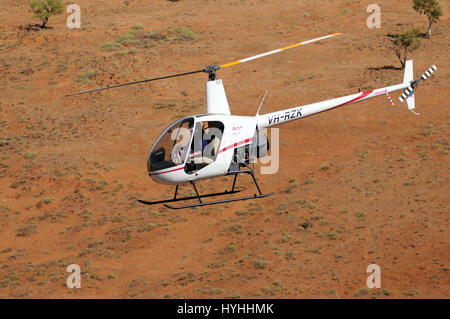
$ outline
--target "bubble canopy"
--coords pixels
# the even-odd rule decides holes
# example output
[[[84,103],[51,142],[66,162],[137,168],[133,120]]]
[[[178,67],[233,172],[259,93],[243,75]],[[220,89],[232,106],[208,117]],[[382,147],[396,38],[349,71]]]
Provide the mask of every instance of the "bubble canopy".
[[[188,150],[189,148],[195,121],[194,117],[188,117],[179,120],[171,124],[158,138],[150,151],[147,166],[149,173],[152,172],[180,165],[184,163],[188,154]]]

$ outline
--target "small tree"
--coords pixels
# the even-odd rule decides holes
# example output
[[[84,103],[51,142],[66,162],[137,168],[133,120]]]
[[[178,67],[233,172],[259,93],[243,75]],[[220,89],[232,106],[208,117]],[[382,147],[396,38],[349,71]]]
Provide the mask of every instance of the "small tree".
[[[421,44],[420,41],[420,34],[419,29],[415,28],[411,29],[404,33],[396,36],[393,42],[393,48],[400,62],[403,69],[405,68],[406,61],[407,59],[408,53],[412,52],[419,48]]]
[[[35,17],[41,19],[42,23],[40,27],[45,28],[47,23],[50,16],[62,13],[64,9],[62,0],[30,0],[30,6],[31,10],[34,14]]]
[[[443,12],[441,4],[439,0],[413,0],[413,9],[420,14],[424,14],[427,16],[429,23],[428,31],[427,34],[427,38],[430,38],[431,35],[432,25],[435,22],[442,16]]]

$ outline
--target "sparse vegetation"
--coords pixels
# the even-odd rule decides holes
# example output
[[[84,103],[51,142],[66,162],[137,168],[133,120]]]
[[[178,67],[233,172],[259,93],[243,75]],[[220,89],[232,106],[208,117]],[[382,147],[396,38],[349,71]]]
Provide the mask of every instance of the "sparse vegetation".
[[[167,32],[171,38],[172,41],[176,41],[180,42],[185,41],[194,41],[198,39],[198,35],[193,32],[191,27],[187,27],[183,28],[179,27],[180,28],[169,28]]]
[[[40,27],[45,28],[47,24],[49,19],[52,15],[61,14],[64,10],[63,4],[62,0],[30,0],[29,5],[35,17],[40,19],[42,23]]]
[[[266,260],[262,258],[255,258],[257,259],[253,260],[253,265],[255,268],[256,269],[265,269],[268,263],[267,260]]]
[[[375,289],[372,293],[373,296],[389,296],[393,293],[388,289],[384,288],[380,289]]]
[[[233,225],[229,227],[230,232],[238,234],[242,233],[242,225],[238,223],[237,223],[233,224]]]
[[[427,16],[429,24],[427,34],[427,38],[431,38],[432,29],[432,25],[443,15],[443,11],[442,6],[439,0],[413,0],[413,9],[420,14],[423,14]]]
[[[326,7],[321,19],[311,3],[304,5],[307,26],[289,18],[276,25],[277,13],[258,12],[266,23],[259,25],[236,13],[252,4],[247,1],[231,1],[231,14],[223,10],[223,19],[237,18],[236,25],[248,31],[237,38],[230,32],[216,44],[216,31],[208,29],[209,22],[203,18],[217,11],[216,1],[203,1],[204,15],[193,10],[196,4],[188,1],[158,9],[158,19],[152,22],[143,15],[153,7],[149,2],[115,0],[105,7],[93,3],[83,10],[83,28],[67,31],[64,14],[50,18],[46,31],[35,32],[7,26],[23,16],[8,16],[0,33],[0,185],[0,231],[4,239],[0,251],[0,289],[5,298],[91,298],[210,298],[341,298],[419,298],[445,295],[445,281],[450,271],[446,263],[447,241],[441,240],[449,230],[446,220],[448,142],[448,109],[434,105],[446,97],[445,83],[436,78],[426,82],[423,99],[434,112],[423,121],[398,121],[399,114],[376,119],[374,109],[354,107],[305,120],[293,135],[281,128],[280,168],[277,174],[256,176],[264,193],[273,191],[275,196],[183,210],[170,210],[163,205],[143,206],[136,199],[159,200],[173,198],[173,186],[160,185],[144,177],[147,149],[168,123],[205,110],[200,77],[185,78],[63,99],[76,85],[87,89],[180,72],[203,61],[218,64],[265,51],[279,45],[266,43],[267,35],[283,35],[276,43],[288,45],[297,32],[310,29],[317,36],[345,29],[357,13],[355,3],[347,3],[347,13],[333,7],[343,20],[330,25]],[[303,104],[357,91],[359,83],[369,83],[372,89],[396,83],[401,75],[396,67],[367,72],[362,71],[325,91],[315,88],[337,77],[321,68],[323,60],[297,66],[296,53],[309,59],[328,43],[322,40],[321,46],[312,45],[289,53],[284,66],[269,57],[265,61],[275,68],[262,71],[257,62],[233,69],[235,77],[254,77],[262,79],[236,86],[233,103],[238,109],[244,95],[250,104],[259,102],[258,87],[264,78],[279,83],[280,96],[262,108],[264,113],[277,110],[276,103],[290,105],[291,96],[305,96]],[[383,39],[357,35],[341,38],[342,43],[329,58],[341,55],[364,66],[374,59],[364,53],[382,51]],[[382,34],[388,27],[397,30],[427,21],[411,10],[394,23],[395,11],[384,11]],[[365,266],[379,262],[386,276],[383,289],[358,290],[366,285]],[[233,175],[198,182],[200,194],[230,190]],[[76,262],[82,269],[82,289],[67,289],[65,267]],[[445,47],[440,41],[422,41],[426,47],[420,55],[432,52],[440,69],[446,71],[446,60],[439,50]],[[257,192],[250,176],[237,177],[243,197]],[[196,195],[191,185],[181,185],[177,197]],[[279,8],[268,1],[257,1],[251,10]],[[1,16],[23,14],[23,4],[15,4]],[[409,273],[405,270],[412,260],[417,267],[413,284]],[[444,25],[433,23],[433,34],[443,38]],[[180,28],[190,22],[195,28]],[[255,114],[250,108],[242,112]],[[123,20],[112,19],[119,14]]]
[[[392,48],[401,64],[402,69],[406,68],[405,67],[408,54],[418,49],[421,45],[419,37],[420,37],[420,32],[415,28],[409,30],[402,34],[399,34],[394,37],[393,44]]]
[[[367,214],[363,211],[358,211],[355,215],[356,217],[361,218],[365,217],[366,215]]]
[[[159,44],[167,42],[172,43],[179,42],[194,41],[198,40],[198,35],[193,31],[191,27],[169,28],[164,32],[158,30],[150,31],[145,31],[144,27],[140,26],[134,26],[127,32],[116,37],[113,42],[107,42],[102,44],[100,48],[104,52],[114,52],[120,50],[119,55],[124,55],[133,54],[139,52],[139,48],[148,49],[153,47]]]
[[[37,227],[34,225],[31,225],[27,226],[22,226],[17,229],[17,231],[16,236],[23,237],[29,236],[37,232]]]
[[[362,288],[358,290],[354,295],[354,297],[358,297],[365,296],[369,294],[369,288]]]
[[[139,228],[138,227],[138,232],[145,232],[152,231],[156,229],[157,225],[156,223],[151,223],[147,224]]]
[[[77,79],[77,82],[82,83],[89,83],[94,79],[96,75],[96,71],[94,70],[89,70],[87,71],[79,74],[79,75]]]
[[[411,297],[417,295],[419,292],[415,290],[410,290],[406,292],[405,291],[405,295]]]
[[[103,43],[100,48],[101,48],[102,51],[106,52],[110,52],[119,50],[121,47],[119,43],[111,42],[106,42],[108,43]]]

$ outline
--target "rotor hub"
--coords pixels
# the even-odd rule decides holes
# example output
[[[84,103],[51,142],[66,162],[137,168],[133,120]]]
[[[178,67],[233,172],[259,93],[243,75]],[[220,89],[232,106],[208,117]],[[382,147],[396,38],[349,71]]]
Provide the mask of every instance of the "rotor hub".
[[[220,69],[220,66],[218,65],[209,65],[202,70],[202,71],[206,73],[208,73],[208,80],[210,81],[214,81],[216,78],[216,71]]]

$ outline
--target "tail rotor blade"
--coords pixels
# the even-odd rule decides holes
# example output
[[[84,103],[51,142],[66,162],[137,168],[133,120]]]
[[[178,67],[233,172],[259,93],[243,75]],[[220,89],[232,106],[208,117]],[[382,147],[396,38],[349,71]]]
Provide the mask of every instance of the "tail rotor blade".
[[[421,77],[422,80],[425,80],[433,74],[437,69],[438,68],[434,65],[428,69]]]
[[[343,34],[341,33],[336,33],[302,42],[291,45],[281,48],[267,52],[253,56],[243,59],[231,62],[226,64],[220,65],[220,68],[224,68],[243,63],[251,61],[260,58],[291,49],[299,46],[304,45],[333,37],[339,35]]]
[[[414,90],[412,86],[407,87],[405,90],[404,90],[402,94],[399,98],[400,101],[403,102],[410,96],[414,93]]]
[[[438,68],[434,65],[433,65],[417,80],[416,81],[412,81],[410,85],[406,88],[404,90],[402,94],[399,98],[400,101],[403,102],[407,99],[414,94],[414,89],[419,85],[420,81],[422,81],[428,79],[437,69]]]

